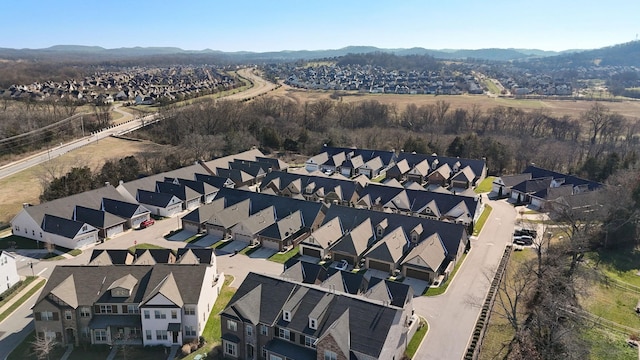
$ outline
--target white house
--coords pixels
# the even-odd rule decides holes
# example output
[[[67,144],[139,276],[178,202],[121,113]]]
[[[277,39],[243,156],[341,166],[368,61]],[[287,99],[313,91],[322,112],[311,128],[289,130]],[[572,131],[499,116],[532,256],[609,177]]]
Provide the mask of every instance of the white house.
[[[15,258],[13,255],[6,251],[0,250],[0,295],[6,291],[16,284],[20,279],[20,277],[17,272],[17,268]]]

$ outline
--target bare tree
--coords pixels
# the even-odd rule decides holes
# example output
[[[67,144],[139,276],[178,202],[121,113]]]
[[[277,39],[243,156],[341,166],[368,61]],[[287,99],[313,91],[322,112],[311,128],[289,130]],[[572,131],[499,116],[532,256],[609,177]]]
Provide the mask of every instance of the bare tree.
[[[50,356],[52,351],[54,350],[58,343],[54,337],[47,336],[47,330],[45,329],[41,336],[37,335],[35,339],[31,343],[32,348],[37,358],[41,360],[50,360]]]

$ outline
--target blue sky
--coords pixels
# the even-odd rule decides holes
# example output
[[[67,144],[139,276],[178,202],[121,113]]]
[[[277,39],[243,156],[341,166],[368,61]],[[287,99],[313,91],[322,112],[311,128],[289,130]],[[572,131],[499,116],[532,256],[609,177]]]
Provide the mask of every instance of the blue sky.
[[[431,49],[534,48],[546,50],[591,49],[631,41],[640,33],[640,0],[581,1],[571,0],[398,0],[394,1],[328,0],[233,0],[130,1],[114,0],[101,1],[85,0],[12,0],[3,2],[0,8],[0,23],[3,29],[0,47],[19,48],[42,48],[60,44],[93,45],[109,48],[141,46],[173,46],[191,50],[212,49],[226,51],[262,51],[335,49],[351,45],[363,45],[391,48],[423,47]]]

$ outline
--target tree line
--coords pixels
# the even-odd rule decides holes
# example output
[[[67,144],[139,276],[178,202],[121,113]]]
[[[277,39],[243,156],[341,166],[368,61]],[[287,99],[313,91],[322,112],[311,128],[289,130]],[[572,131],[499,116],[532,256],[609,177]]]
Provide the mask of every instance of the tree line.
[[[180,108],[168,106],[161,110],[162,121],[136,132],[135,136],[156,142],[182,147],[184,156],[192,159],[207,159],[235,153],[256,146],[267,152],[295,152],[310,156],[317,153],[323,145],[411,151],[469,158],[485,158],[491,174],[517,173],[531,163],[553,170],[574,173],[602,182],[617,169],[635,167],[637,160],[639,123],[612,111],[602,104],[597,102],[577,117],[558,116],[545,109],[525,110],[500,106],[484,110],[476,105],[465,108],[454,108],[444,99],[428,105],[407,104],[403,109],[376,101],[344,102],[339,97],[299,103],[287,98],[263,96],[249,102],[226,101],[202,99],[190,106]]]

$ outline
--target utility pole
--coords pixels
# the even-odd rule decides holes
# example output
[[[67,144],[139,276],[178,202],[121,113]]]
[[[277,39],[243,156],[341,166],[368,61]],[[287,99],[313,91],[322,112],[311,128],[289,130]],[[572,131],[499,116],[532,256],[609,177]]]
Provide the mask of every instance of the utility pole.
[[[81,123],[82,135],[84,138],[85,134],[84,129],[83,116],[81,116]]]
[[[30,260],[29,265],[32,271],[32,277],[35,277],[33,266],[33,262],[31,261]]]

